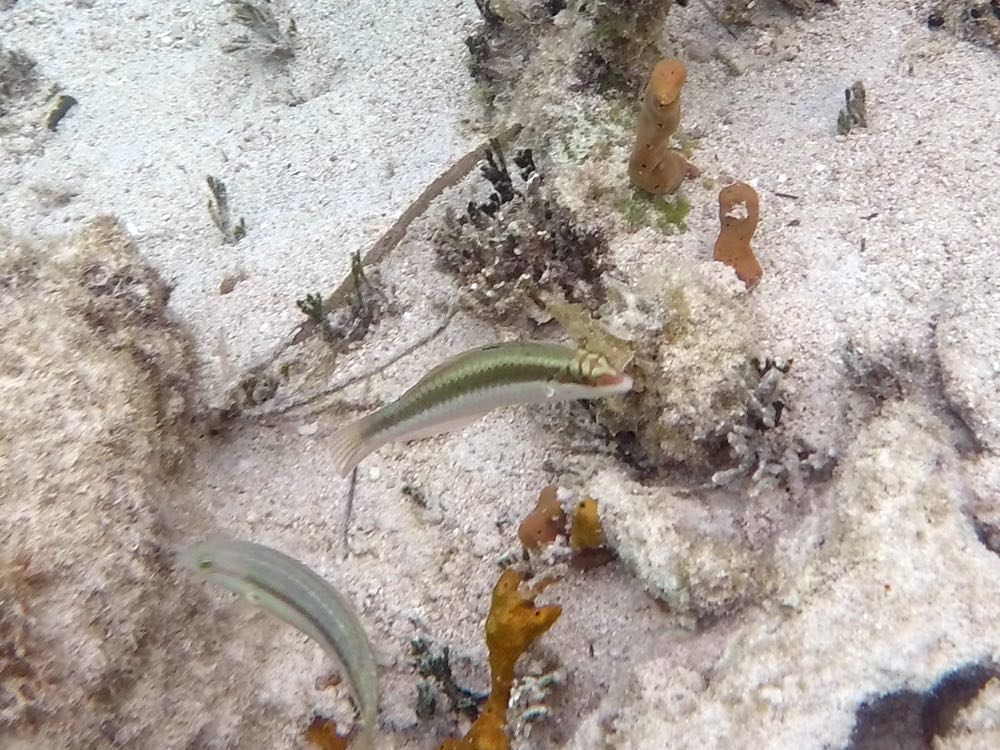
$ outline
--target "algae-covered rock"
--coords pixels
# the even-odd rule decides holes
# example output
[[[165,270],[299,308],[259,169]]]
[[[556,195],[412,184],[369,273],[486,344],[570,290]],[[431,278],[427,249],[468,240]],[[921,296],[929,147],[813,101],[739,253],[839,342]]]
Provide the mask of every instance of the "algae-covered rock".
[[[626,366],[636,387],[624,397],[593,404],[598,420],[611,434],[638,446],[630,457],[641,470],[652,472],[679,465],[697,474],[714,475],[722,485],[739,476],[768,474],[773,465],[760,434],[777,425],[782,407],[780,385],[786,366],[758,359],[752,330],[742,306],[746,304],[737,280],[716,274],[677,270],[664,278],[658,298],[643,301],[644,326],[634,325],[636,304],[605,305],[600,318],[591,317],[582,307],[549,300],[547,307],[575,341],[605,355],[618,366]]]
[[[663,601],[686,625],[705,617],[728,614],[774,585],[766,553],[751,543],[745,532],[742,507],[732,503],[712,502],[663,488],[650,489],[623,479],[615,472],[601,472],[588,489],[600,500],[607,542],[652,595]]]
[[[15,750],[43,748],[176,748],[297,747],[314,711],[334,715],[335,694],[324,684],[288,681],[288,673],[308,670],[319,649],[302,638],[300,654],[280,622],[262,622],[173,569],[173,547],[181,541],[175,524],[201,536],[221,533],[197,504],[184,504],[182,467],[194,463],[193,446],[202,424],[191,421],[194,365],[188,337],[167,313],[168,290],[115,219],[102,216],[69,237],[34,242],[0,234],[0,640],[0,748]]]
[[[620,694],[610,691],[605,703],[584,723],[571,747],[592,747],[595,734],[608,745],[624,750],[662,748],[666,736],[672,748],[738,747],[796,747],[804,750],[850,746],[852,735],[864,733],[887,748],[894,739],[867,725],[861,707],[903,690],[918,695],[921,705],[935,705],[952,683],[942,678],[973,665],[993,670],[1000,647],[1000,558],[981,544],[962,508],[968,497],[964,468],[950,428],[921,403],[892,403],[863,430],[836,471],[829,492],[797,529],[787,531],[775,541],[774,567],[779,589],[736,618],[687,638],[666,638],[657,648],[657,659],[638,665],[631,685]],[[633,510],[641,519],[651,508],[642,504]],[[717,561],[716,575],[727,574],[725,560]]]
[[[64,746],[53,737],[73,736],[76,747],[97,746],[115,734],[109,723],[120,701],[144,674],[144,644],[175,598],[169,595],[169,561],[162,548],[160,522],[150,489],[175,468],[186,452],[182,431],[187,414],[191,359],[187,339],[165,315],[166,287],[140,260],[128,238],[114,219],[100,218],[67,242],[34,243],[0,235],[0,446],[0,602],[0,738],[0,744],[30,737],[48,747]]]

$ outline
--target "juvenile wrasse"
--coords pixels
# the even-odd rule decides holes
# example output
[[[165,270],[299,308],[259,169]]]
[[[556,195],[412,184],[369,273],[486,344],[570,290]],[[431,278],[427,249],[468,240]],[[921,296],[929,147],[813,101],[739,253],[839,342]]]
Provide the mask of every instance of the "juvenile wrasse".
[[[494,409],[505,406],[536,404],[579,399],[593,399],[626,392],[632,388],[632,379],[616,370],[603,355],[557,344],[538,342],[510,342],[473,349],[457,355],[436,367],[395,401],[339,430],[332,438],[332,450],[340,474],[346,476],[368,455],[387,443],[420,439],[459,429],[475,421]]]
[[[373,652],[356,612],[347,599],[316,573],[298,561],[270,547],[239,540],[221,540],[201,543],[180,551],[176,562],[200,576],[244,597],[251,603],[296,628],[317,642],[329,656],[343,664],[355,694],[361,726],[352,745],[359,750],[373,750],[378,704],[377,674]]]

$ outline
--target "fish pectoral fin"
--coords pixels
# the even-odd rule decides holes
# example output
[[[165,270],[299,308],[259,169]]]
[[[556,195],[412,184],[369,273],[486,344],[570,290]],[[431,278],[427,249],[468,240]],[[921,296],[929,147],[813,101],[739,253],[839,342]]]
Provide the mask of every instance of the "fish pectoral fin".
[[[476,412],[472,414],[465,414],[453,417],[445,421],[417,429],[400,437],[399,440],[407,442],[425,439],[447,433],[461,430],[485,416],[486,412]]]

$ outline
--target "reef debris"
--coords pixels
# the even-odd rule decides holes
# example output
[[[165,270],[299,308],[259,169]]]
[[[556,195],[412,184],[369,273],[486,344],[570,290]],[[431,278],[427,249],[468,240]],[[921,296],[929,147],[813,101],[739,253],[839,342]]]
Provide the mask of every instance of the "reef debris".
[[[74,106],[78,104],[78,100],[69,95],[58,93],[53,98],[48,112],[45,119],[45,126],[50,130],[56,130],[59,124]]]
[[[947,29],[959,36],[996,49],[1000,49],[1000,2],[996,0],[940,0],[933,4],[926,16],[928,27],[932,29]]]
[[[0,116],[4,116],[10,113],[12,106],[19,100],[32,94],[39,86],[39,80],[36,61],[25,53],[14,49],[6,49],[0,46]]]
[[[726,483],[748,477],[767,482],[782,481],[786,472],[777,460],[784,451],[772,445],[766,434],[779,424],[787,395],[782,381],[790,363],[759,358],[747,318],[733,302],[733,289],[723,278],[677,270],[664,279],[658,296],[645,301],[650,310],[642,316],[643,327],[631,329],[623,325],[627,312],[608,305],[595,316],[580,305],[550,298],[546,307],[572,338],[606,357],[634,379],[632,392],[589,406],[603,432],[595,442],[605,447],[609,439],[618,457],[646,478],[684,467],[691,476]],[[738,469],[730,474],[718,473]]]
[[[462,713],[474,719],[479,715],[479,707],[487,698],[488,694],[474,691],[459,685],[453,676],[451,664],[450,651],[447,645],[439,651],[435,651],[428,640],[419,636],[411,641],[412,664],[423,680],[418,686],[418,716],[429,719],[436,712],[437,704],[436,693],[441,691],[448,700],[450,709],[453,713]]]
[[[678,625],[693,628],[700,622],[736,612],[747,603],[775,586],[765,542],[755,542],[751,532],[757,524],[752,518],[755,507],[744,499],[737,502],[697,496],[674,487],[645,487],[622,478],[611,470],[600,472],[590,483],[589,490],[602,498],[604,528],[608,545],[654,597],[666,604]]]
[[[582,84],[600,92],[617,91],[634,92],[641,84],[642,71],[647,70],[653,63],[657,54],[657,38],[663,29],[667,14],[672,4],[671,0],[600,0],[596,2],[581,4],[581,14],[590,19],[591,27],[589,37],[582,46],[577,65],[577,74]]]
[[[229,53],[248,51],[257,55],[266,61],[283,61],[292,58],[295,54],[297,27],[295,21],[287,12],[283,5],[271,3],[270,0],[249,1],[245,0],[228,0],[232,21],[245,29],[247,33],[240,33],[222,45],[222,52]],[[284,21],[278,16],[288,16]],[[278,5],[278,13],[274,11]]]
[[[633,692],[607,698],[566,745],[591,748],[583,738],[599,736],[604,747],[659,748],[665,736],[683,738],[685,746],[987,748],[997,747],[997,683],[982,679],[996,670],[995,655],[1000,636],[1000,558],[980,544],[963,508],[969,502],[969,465],[954,448],[954,430],[937,416],[939,405],[919,398],[890,404],[856,435],[824,496],[796,521],[760,506],[755,514],[743,513],[743,498],[703,499],[682,505],[644,487],[625,488],[617,471],[589,487],[609,510],[608,533],[617,542],[619,516],[644,543],[636,558],[651,565],[644,570],[662,582],[668,569],[664,564],[686,547],[673,582],[686,587],[699,607],[715,610],[710,598],[727,591],[753,603],[727,626],[699,631],[697,655],[690,648],[662,654],[636,667]],[[894,694],[910,695],[917,707],[915,742],[901,744],[895,720],[881,725],[884,731],[866,732],[872,744],[852,745],[855,728],[866,723],[865,707]],[[758,526],[748,540],[767,565],[748,567],[732,557],[744,546],[715,532],[717,559],[699,554],[704,532],[684,519],[689,513],[718,525],[708,512],[739,513],[736,533]],[[684,547],[676,546],[663,532],[684,534]],[[614,728],[603,732],[595,725],[614,715]],[[883,718],[898,717],[903,711],[882,711]],[[749,589],[734,587],[741,580]]]
[[[228,244],[234,244],[244,237],[246,233],[246,225],[243,216],[233,222],[231,214],[227,187],[223,181],[209,174],[205,179],[209,190],[209,198],[207,202],[207,208],[211,219],[222,235],[224,242]]]

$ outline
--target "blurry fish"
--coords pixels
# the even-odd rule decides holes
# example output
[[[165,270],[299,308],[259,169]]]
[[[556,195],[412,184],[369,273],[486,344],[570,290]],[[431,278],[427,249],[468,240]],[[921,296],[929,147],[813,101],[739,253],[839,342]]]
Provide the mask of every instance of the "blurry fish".
[[[176,562],[198,575],[246,598],[250,603],[267,611],[315,640],[329,656],[343,664],[356,696],[361,726],[352,745],[359,750],[373,750],[378,704],[377,672],[372,649],[358,617],[350,603],[324,579],[300,562],[270,547],[239,540],[216,540],[195,545],[180,552]]]

